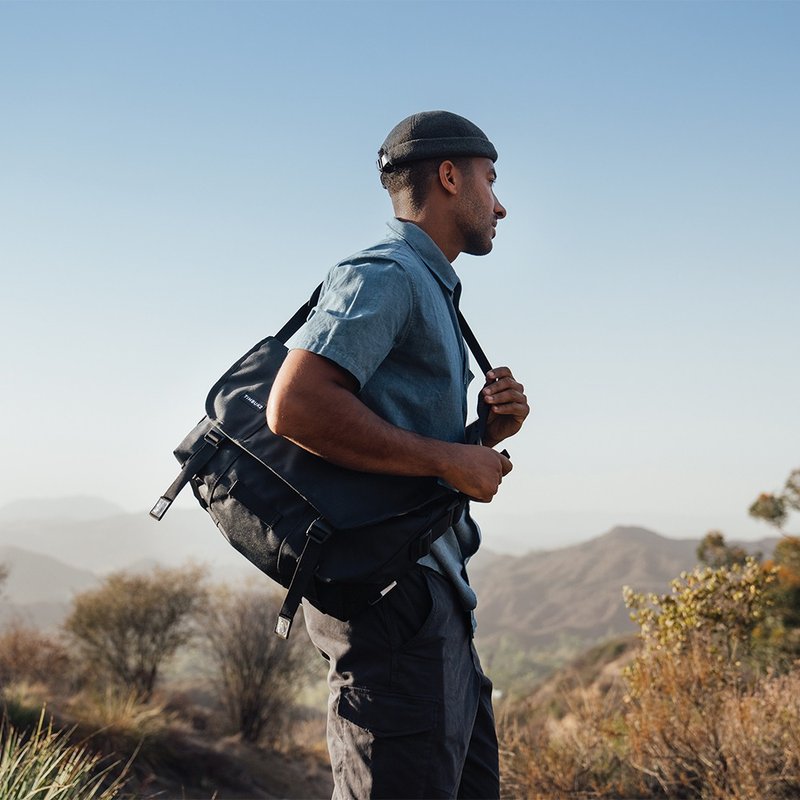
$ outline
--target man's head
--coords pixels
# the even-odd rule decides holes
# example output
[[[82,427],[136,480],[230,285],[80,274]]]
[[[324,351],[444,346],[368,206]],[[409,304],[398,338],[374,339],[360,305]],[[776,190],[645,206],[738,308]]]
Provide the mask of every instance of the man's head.
[[[382,184],[390,194],[397,216],[415,221],[428,231],[451,260],[461,251],[481,256],[491,250],[496,222],[505,216],[505,210],[494,195],[492,185],[496,177],[494,166],[497,156],[495,147],[478,127],[464,117],[445,111],[420,112],[406,118],[393,128],[379,150],[378,161]]]
[[[450,112],[438,110],[418,113],[405,118],[392,129],[380,149],[378,155],[378,167],[382,174],[389,174],[402,165],[429,159],[456,158],[460,156],[479,156],[491,158],[492,162],[497,160],[496,149],[480,128],[465,118]]]

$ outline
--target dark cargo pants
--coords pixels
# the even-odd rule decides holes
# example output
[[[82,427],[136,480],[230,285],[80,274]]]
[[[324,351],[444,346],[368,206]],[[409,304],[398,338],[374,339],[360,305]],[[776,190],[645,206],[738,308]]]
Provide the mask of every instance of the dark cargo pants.
[[[499,798],[498,750],[491,701],[491,683],[484,675],[472,642],[470,617],[463,611],[449,582],[436,572],[417,565],[387,596],[348,622],[336,620],[305,604],[305,620],[312,641],[330,662],[329,683],[328,743],[335,785],[333,800],[365,800],[369,798]]]

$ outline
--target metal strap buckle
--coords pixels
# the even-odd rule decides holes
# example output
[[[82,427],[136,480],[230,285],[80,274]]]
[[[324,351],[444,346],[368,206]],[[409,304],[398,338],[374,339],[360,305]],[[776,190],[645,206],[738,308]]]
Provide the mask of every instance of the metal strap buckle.
[[[203,437],[204,441],[216,447],[218,447],[225,437],[221,432],[214,428],[211,428]]]

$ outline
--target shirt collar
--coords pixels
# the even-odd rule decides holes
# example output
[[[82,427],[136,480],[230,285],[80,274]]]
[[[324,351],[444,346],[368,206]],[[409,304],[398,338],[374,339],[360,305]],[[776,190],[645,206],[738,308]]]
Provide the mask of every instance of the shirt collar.
[[[450,263],[439,248],[426,232],[413,223],[395,218],[386,223],[396,238],[401,238],[407,242],[441,283],[452,293],[459,282],[458,276]]]

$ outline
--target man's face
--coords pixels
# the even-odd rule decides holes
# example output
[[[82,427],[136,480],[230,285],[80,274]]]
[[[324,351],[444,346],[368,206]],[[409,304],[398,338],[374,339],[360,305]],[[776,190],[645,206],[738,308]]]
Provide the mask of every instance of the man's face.
[[[462,252],[474,255],[484,255],[491,252],[497,221],[506,217],[506,210],[499,202],[494,193],[494,183],[497,177],[493,162],[488,158],[476,157],[469,160],[467,169],[463,171],[463,190],[459,195],[459,202],[456,208],[456,220],[463,239]]]

